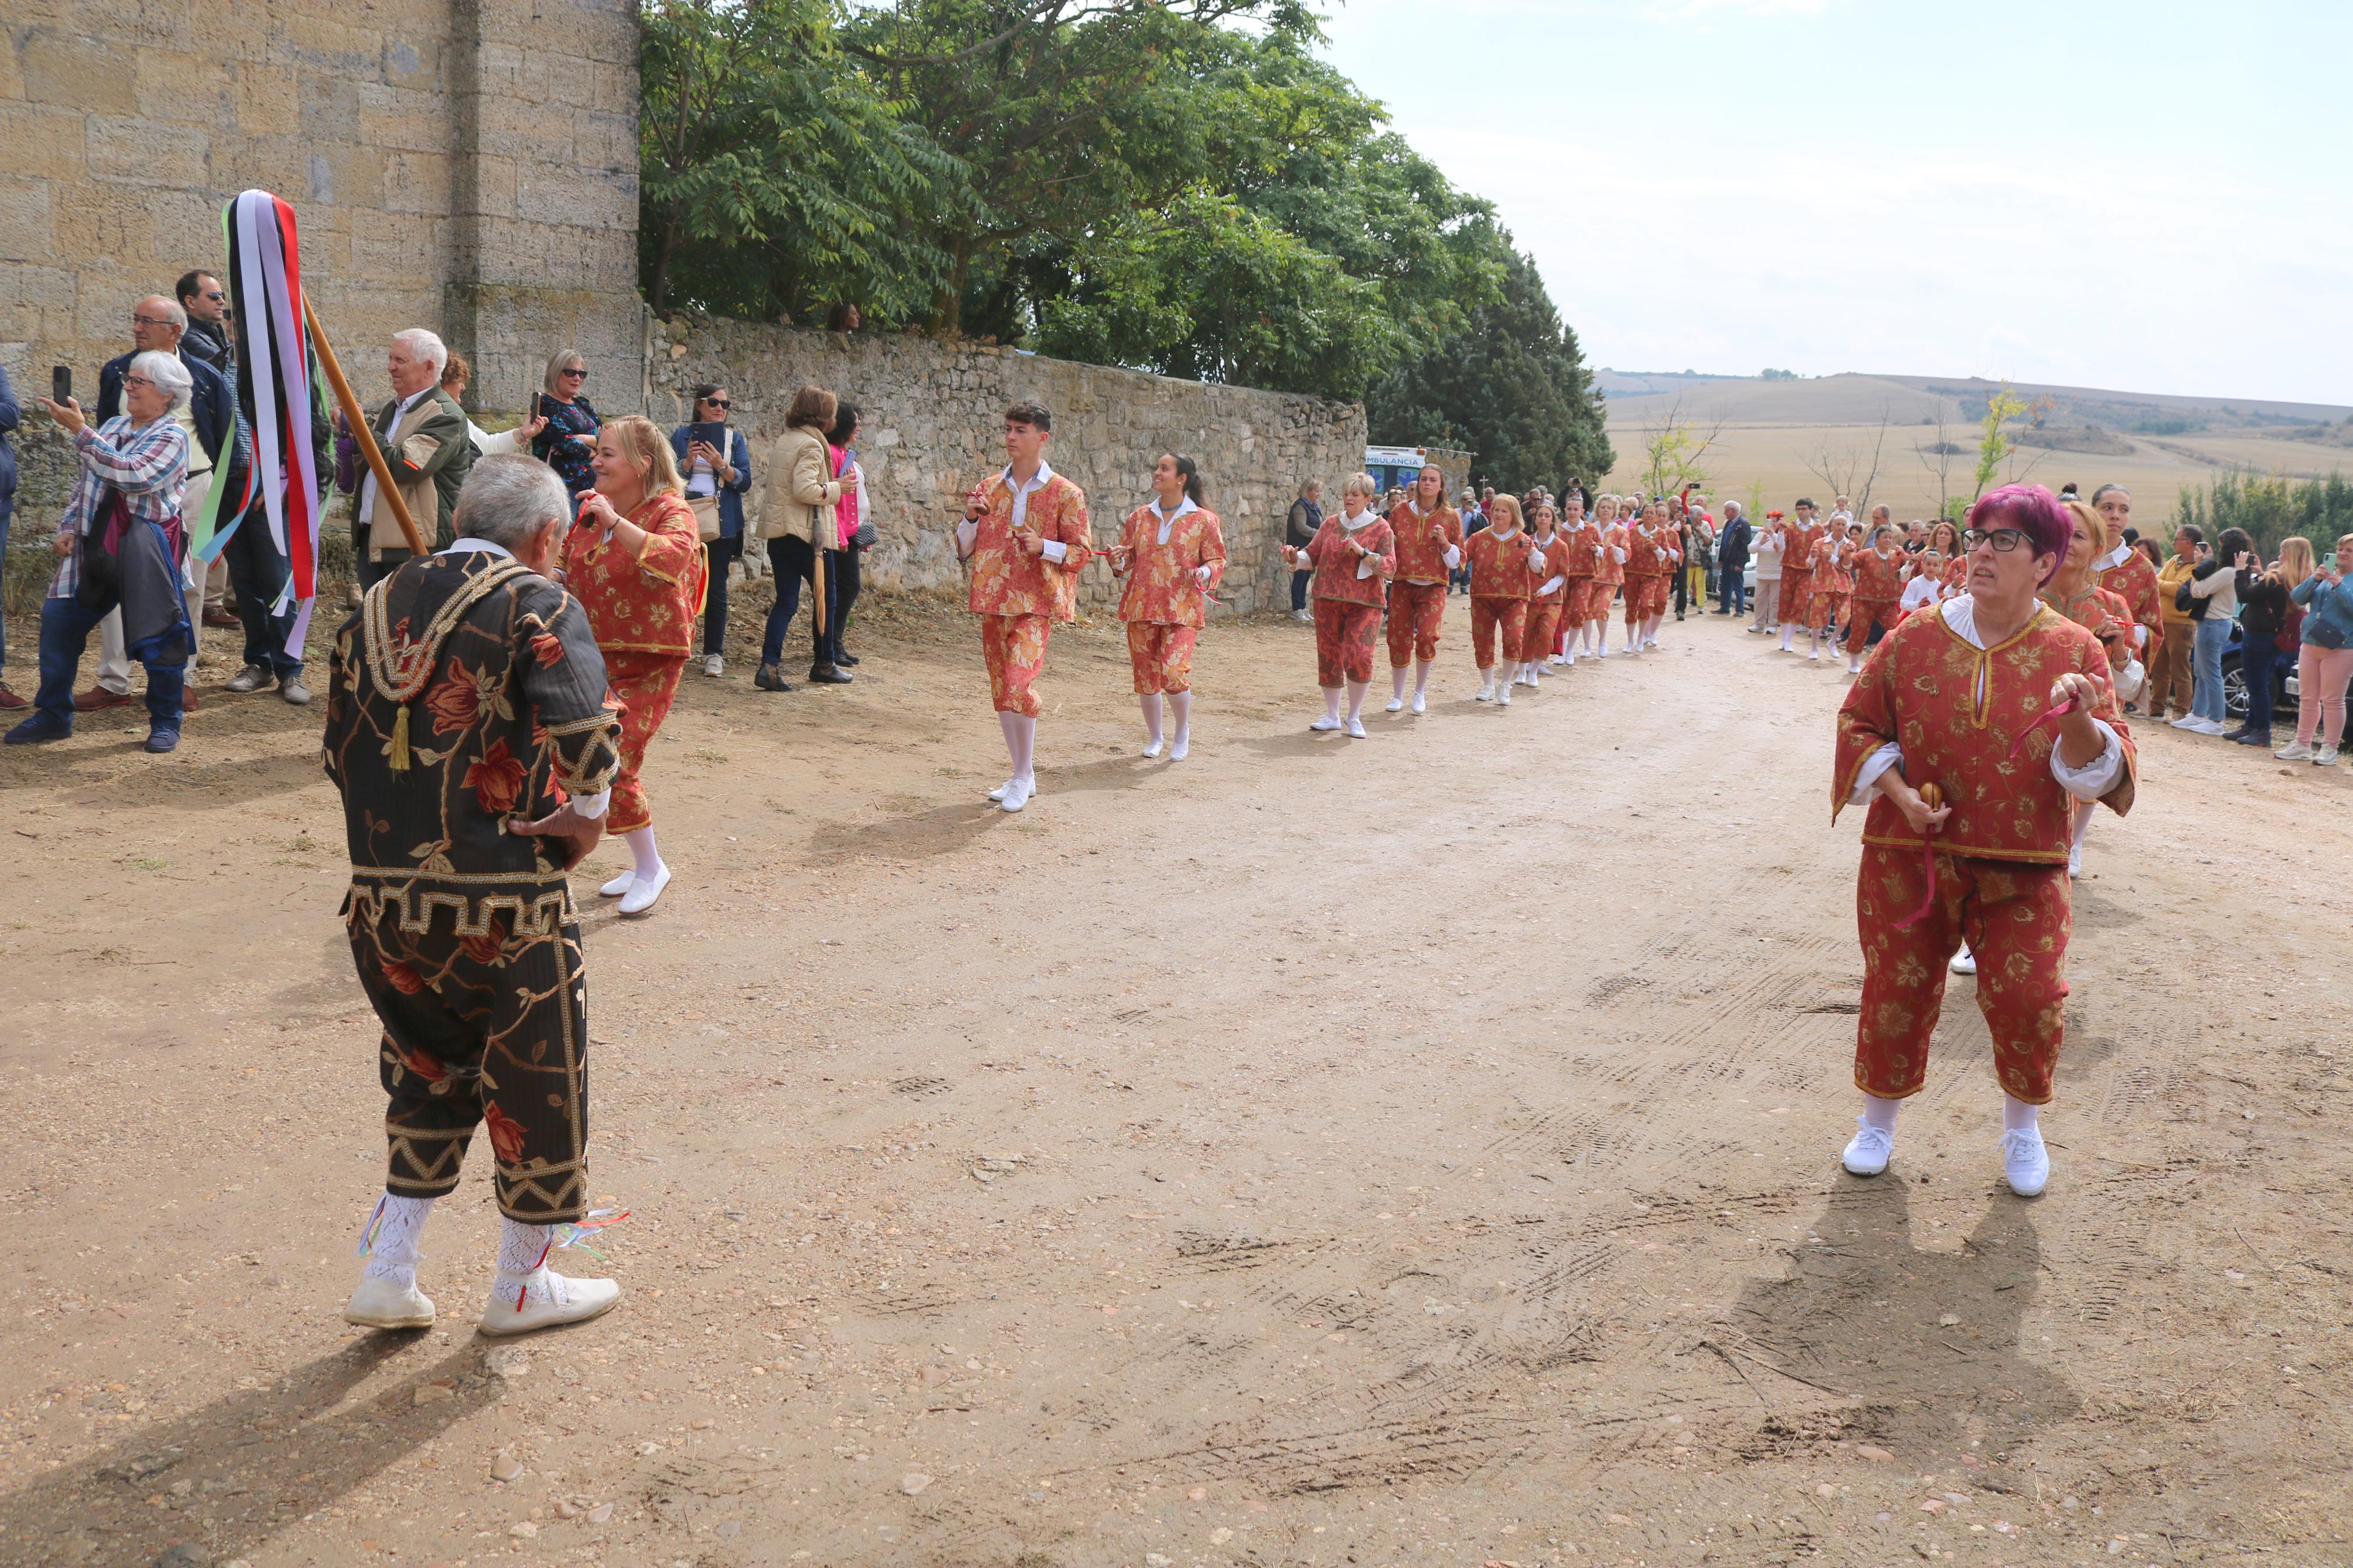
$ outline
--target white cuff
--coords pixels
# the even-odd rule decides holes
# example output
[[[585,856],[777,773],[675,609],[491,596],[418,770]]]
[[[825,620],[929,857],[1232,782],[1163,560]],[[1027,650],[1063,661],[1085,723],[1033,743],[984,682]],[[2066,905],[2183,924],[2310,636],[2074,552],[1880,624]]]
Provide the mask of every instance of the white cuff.
[[[2132,658],[2115,678],[2116,689],[2120,701],[2131,701],[2137,699],[2146,683],[2146,668],[2138,658]]]
[[[1623,563],[1627,559],[1627,552],[1621,547],[1612,547],[1609,553],[1613,562],[1619,563]]]
[[[2146,624],[2137,624],[2134,628],[2135,647],[2145,647],[2149,640],[2150,629]]]
[[[1042,547],[1043,558],[1048,561],[1059,563],[1066,560],[1068,553],[1068,547],[1064,542],[1058,541],[1045,541]]]
[[[1457,547],[1450,545],[1445,552],[1442,560],[1450,571],[1459,569],[1461,554],[1461,550]]]
[[[2052,776],[2069,795],[2084,802],[2095,802],[2114,787],[2123,772],[2124,763],[2121,741],[2115,730],[2104,721],[2094,720],[2094,727],[2104,738],[2104,748],[2099,756],[2081,769],[2066,766],[2055,740],[2051,751],[2050,764]]]
[[[1849,805],[1862,805],[1866,803],[1881,777],[1891,769],[1901,765],[1903,758],[1899,744],[1891,742],[1883,744],[1866,760],[1857,773],[1855,784],[1848,801]]]
[[[590,794],[575,795],[570,803],[578,816],[585,820],[595,821],[601,820],[606,815],[609,805],[611,793],[609,788]]]
[[[1548,596],[1561,588],[1565,584],[1566,577],[1559,575],[1555,575],[1546,581],[1537,592],[1539,596]]]
[[[1204,587],[1209,584],[1213,572],[1213,567],[1208,564],[1204,564],[1196,568],[1193,574],[1197,582]]]

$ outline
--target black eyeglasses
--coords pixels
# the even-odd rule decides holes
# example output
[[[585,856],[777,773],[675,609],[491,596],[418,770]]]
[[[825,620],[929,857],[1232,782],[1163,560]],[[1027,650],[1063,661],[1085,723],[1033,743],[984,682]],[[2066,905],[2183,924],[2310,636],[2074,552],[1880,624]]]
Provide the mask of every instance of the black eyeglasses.
[[[732,409],[732,402],[725,398],[712,397],[702,400],[705,406],[723,410]]]
[[[2024,531],[2012,528],[2000,528],[1990,531],[1971,528],[1961,534],[1964,548],[1972,552],[1981,544],[1990,542],[1994,551],[2000,553],[2013,552],[2028,540]]]

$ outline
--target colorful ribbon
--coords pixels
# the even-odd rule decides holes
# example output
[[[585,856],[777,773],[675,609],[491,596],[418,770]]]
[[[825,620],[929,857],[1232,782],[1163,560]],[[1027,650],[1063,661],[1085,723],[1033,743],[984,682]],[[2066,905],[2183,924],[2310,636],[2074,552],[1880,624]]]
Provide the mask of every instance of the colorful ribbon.
[[[2055,705],[2036,720],[2028,725],[2010,752],[2007,760],[2015,761],[2020,757],[2034,734],[2046,727],[2055,730],[2060,721],[2078,707],[2076,699],[2070,698]]]
[[[1936,877],[1934,839],[1936,829],[1933,825],[1923,833],[1923,855],[1926,891],[1921,904],[1908,915],[1894,922],[1894,930],[1906,930],[1925,919],[1934,907],[1936,894]],[[1919,792],[1926,805],[1933,811],[1942,805],[1942,792],[1937,784],[1930,783],[1921,785]]]

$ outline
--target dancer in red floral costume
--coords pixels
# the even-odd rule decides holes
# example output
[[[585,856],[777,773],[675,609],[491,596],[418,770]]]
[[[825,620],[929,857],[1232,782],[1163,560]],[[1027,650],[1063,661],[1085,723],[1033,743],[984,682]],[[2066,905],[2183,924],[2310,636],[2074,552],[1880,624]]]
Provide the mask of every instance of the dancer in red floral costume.
[[[2122,816],[2133,803],[2137,763],[2100,640],[2035,597],[2069,553],[2070,516],[2042,486],[2010,485],[1988,493],[1970,511],[1968,593],[1903,622],[1874,648],[1838,714],[1833,808],[1868,804],[1856,900],[1864,969],[1853,1074],[1864,1105],[1843,1163],[1858,1176],[1886,1169],[1899,1103],[1925,1087],[1928,1045],[1939,1019],[1948,962],[1965,940],[1977,957],[1978,1003],[1989,1027],[2004,1103],[2002,1144],[2008,1184],[2022,1197],[2042,1192],[2051,1166],[2039,1128],[2039,1108],[2050,1100],[2063,1034],[2070,898],[2067,867],[2074,802],[2100,800]]]
[[[1461,516],[1444,501],[1444,478],[1435,464],[1422,468],[1412,492],[1390,511],[1388,519],[1396,546],[1397,567],[1388,595],[1387,631],[1393,689],[1386,711],[1398,712],[1407,706],[1405,688],[1409,666],[1414,670],[1413,712],[1425,712],[1427,682],[1438,647],[1451,574],[1461,563],[1464,538]]]
[[[1371,678],[1376,637],[1385,600],[1385,585],[1397,563],[1394,531],[1386,517],[1372,507],[1379,489],[1369,475],[1356,474],[1345,482],[1341,512],[1324,518],[1317,533],[1304,548],[1283,547],[1283,557],[1294,568],[1314,571],[1310,592],[1314,608],[1318,679],[1325,702],[1325,713],[1308,726],[1318,732],[1345,729],[1351,738],[1365,738],[1360,710]],[[1347,703],[1345,719],[1340,714],[1344,689]]]
[[[1153,472],[1155,500],[1134,510],[1124,521],[1120,543],[1109,552],[1113,574],[1127,579],[1117,612],[1126,626],[1135,692],[1148,730],[1145,757],[1156,758],[1163,750],[1162,705],[1174,709],[1175,731],[1168,746],[1171,762],[1187,757],[1192,693],[1190,673],[1195,643],[1206,622],[1208,599],[1221,578],[1227,559],[1220,518],[1201,506],[1201,482],[1193,458],[1174,453],[1161,455]]]

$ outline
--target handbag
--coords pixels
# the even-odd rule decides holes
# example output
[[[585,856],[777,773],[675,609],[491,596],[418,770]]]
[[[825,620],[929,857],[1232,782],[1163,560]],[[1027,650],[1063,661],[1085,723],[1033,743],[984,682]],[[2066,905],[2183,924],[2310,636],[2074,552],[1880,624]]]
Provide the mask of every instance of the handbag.
[[[2347,646],[2348,638],[2344,629],[2327,618],[2314,616],[2303,637],[2303,642],[2331,651],[2340,650]]]
[[[84,609],[101,613],[118,605],[121,586],[121,540],[132,522],[122,493],[111,484],[106,486],[96,513],[76,542],[79,557],[75,598]]]
[[[719,504],[716,497],[688,496],[687,500],[691,510],[695,518],[700,540],[707,543],[720,538],[722,531]]]

